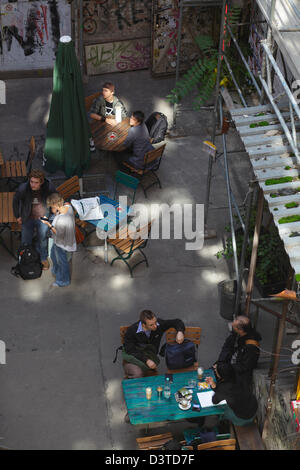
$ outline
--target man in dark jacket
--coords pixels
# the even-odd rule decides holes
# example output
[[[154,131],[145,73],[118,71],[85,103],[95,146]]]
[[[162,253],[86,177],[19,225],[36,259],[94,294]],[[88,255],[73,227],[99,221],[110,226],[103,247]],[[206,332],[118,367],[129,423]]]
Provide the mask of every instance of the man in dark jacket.
[[[175,328],[177,331],[176,342],[180,344],[184,341],[184,334],[185,328],[184,324],[180,319],[166,320],[159,318],[150,310],[143,310],[140,315],[140,320],[135,323],[128,328],[125,337],[123,350],[124,370],[128,378],[135,378],[144,376],[146,372],[157,367],[159,360],[157,355],[159,350],[160,342],[164,332],[170,328]]]
[[[231,364],[219,362],[218,363],[215,369],[216,379],[216,383],[212,377],[208,377],[206,381],[215,393],[212,399],[213,404],[217,404],[224,400],[226,400],[228,406],[222,419],[228,419],[235,425],[241,426],[246,425],[252,422],[257,411],[258,403],[250,385],[246,383],[241,383],[236,380],[234,369]]]
[[[124,148],[129,149],[125,152],[121,152],[117,157],[119,162],[122,161],[127,161],[133,166],[138,169],[143,168],[144,164],[144,157],[146,153],[154,149],[150,142],[149,132],[144,122],[144,113],[141,111],[134,111],[130,118],[130,128],[127,136],[124,142]]]
[[[46,199],[51,194],[57,192],[52,183],[45,179],[43,172],[34,168],[30,174],[27,182],[20,184],[16,191],[13,201],[13,211],[18,223],[22,225],[21,239],[21,243],[29,245],[32,244],[34,230],[36,229],[38,238],[37,249],[40,254],[43,266],[43,270],[49,269],[48,254],[48,237],[47,239],[48,226],[41,222],[40,217],[44,217],[47,212]]]
[[[235,353],[236,357],[235,363],[232,364],[237,378],[237,380],[244,381],[251,384],[253,370],[257,365],[260,353],[259,344],[261,337],[260,335],[251,325],[250,319],[245,316],[239,316],[232,322],[232,332],[226,340],[223,346],[217,362],[225,362],[230,363]]]

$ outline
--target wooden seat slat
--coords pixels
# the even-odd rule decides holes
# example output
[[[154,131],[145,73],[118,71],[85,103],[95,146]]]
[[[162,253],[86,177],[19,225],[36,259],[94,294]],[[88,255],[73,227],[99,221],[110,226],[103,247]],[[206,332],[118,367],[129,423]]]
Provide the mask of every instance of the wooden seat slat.
[[[10,164],[10,169],[12,178],[13,177],[17,177],[16,167],[16,163],[15,161],[11,161]]]
[[[3,223],[3,193],[0,193],[0,223]]]
[[[21,163],[21,175],[24,177],[28,176],[27,175],[27,173],[25,161],[22,160],[20,163]]]
[[[16,176],[19,177],[21,176],[21,166],[20,161],[16,161],[15,163],[16,171]]]
[[[8,209],[9,221],[12,222],[16,221],[16,219],[14,215],[13,208],[13,202],[14,194],[16,193],[10,192],[8,194]]]
[[[8,201],[8,196],[6,192],[4,193],[3,194],[3,223],[7,223],[9,222],[9,218]]]
[[[11,170],[10,163],[11,162],[7,161],[5,163],[6,172],[5,170],[5,175],[6,177],[10,177],[12,176],[11,174]]]

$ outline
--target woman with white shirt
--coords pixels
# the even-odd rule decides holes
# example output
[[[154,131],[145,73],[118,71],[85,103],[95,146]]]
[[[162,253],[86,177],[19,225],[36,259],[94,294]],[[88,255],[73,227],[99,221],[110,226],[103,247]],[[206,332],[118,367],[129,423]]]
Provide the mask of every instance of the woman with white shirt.
[[[77,250],[75,234],[75,216],[71,205],[65,202],[61,195],[57,193],[52,193],[47,199],[47,206],[51,208],[52,213],[55,214],[52,224],[49,221],[43,220],[43,223],[47,224],[52,232],[53,240],[53,245],[51,250],[52,272],[57,280],[52,285],[62,287],[67,286],[71,283],[70,262],[72,257],[72,253]]]

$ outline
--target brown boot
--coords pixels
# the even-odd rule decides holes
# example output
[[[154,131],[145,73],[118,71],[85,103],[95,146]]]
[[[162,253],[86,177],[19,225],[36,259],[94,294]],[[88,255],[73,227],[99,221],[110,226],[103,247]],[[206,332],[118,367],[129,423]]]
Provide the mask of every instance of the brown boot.
[[[42,262],[43,270],[48,270],[50,266],[49,263],[48,259],[47,259],[43,261]]]

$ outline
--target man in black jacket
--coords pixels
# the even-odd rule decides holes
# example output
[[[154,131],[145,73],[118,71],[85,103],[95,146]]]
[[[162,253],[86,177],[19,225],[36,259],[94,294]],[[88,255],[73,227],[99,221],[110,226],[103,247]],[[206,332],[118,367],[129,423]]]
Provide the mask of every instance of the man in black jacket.
[[[251,383],[253,370],[257,365],[260,353],[259,344],[261,337],[260,335],[251,325],[250,319],[245,316],[239,316],[232,322],[232,332],[226,340],[223,346],[217,362],[220,363],[225,362],[230,363],[234,355],[236,354],[236,358],[235,363],[232,364],[237,378],[237,380]]]
[[[180,344],[184,341],[184,334],[185,328],[184,324],[180,319],[166,320],[159,318],[150,310],[143,310],[140,315],[140,320],[135,323],[128,328],[125,337],[123,350],[124,370],[128,378],[136,378],[144,376],[149,369],[156,369],[159,362],[158,353],[161,339],[165,331],[171,328],[177,329],[176,342]]]
[[[32,242],[34,231],[36,228],[38,238],[37,249],[40,254],[43,266],[43,270],[49,269],[48,254],[48,237],[47,239],[48,226],[41,222],[40,217],[44,217],[47,212],[46,199],[51,194],[57,192],[52,183],[45,179],[43,172],[34,168],[30,174],[27,182],[20,184],[16,191],[13,201],[13,208],[14,214],[19,224],[22,224],[21,243],[29,245],[33,243]]]

